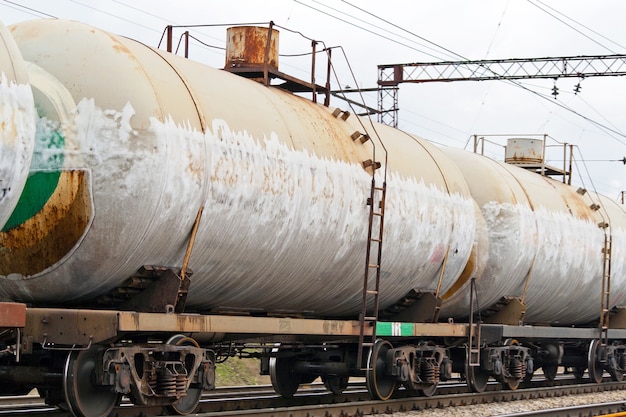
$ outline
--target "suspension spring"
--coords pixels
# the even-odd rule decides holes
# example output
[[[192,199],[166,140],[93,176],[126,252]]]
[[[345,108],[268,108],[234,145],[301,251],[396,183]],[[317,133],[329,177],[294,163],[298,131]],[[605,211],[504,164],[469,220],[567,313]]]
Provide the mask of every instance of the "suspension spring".
[[[178,374],[177,376],[176,374],[176,395],[177,397],[181,397],[186,395],[187,378],[186,375],[182,374]]]
[[[519,359],[519,358],[516,357],[511,360],[509,368],[509,372],[512,377],[518,379],[520,379],[524,377],[526,370],[526,366],[524,362]]]
[[[158,374],[157,387],[156,391],[159,396],[168,397],[176,397],[177,391],[177,376],[171,373],[166,370]]]
[[[430,384],[434,384],[439,382],[440,376],[440,368],[438,364],[432,362],[426,361],[422,361],[420,368],[420,379],[425,383]]]
[[[152,369],[151,368],[146,377],[146,382],[151,389],[152,392],[156,393],[157,391],[157,384],[158,378],[156,370]]]

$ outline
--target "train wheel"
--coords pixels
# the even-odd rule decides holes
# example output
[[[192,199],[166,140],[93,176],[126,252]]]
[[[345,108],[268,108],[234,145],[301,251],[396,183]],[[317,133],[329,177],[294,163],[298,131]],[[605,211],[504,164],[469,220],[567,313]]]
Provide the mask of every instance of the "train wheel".
[[[624,378],[624,372],[618,370],[610,369],[609,372],[613,381],[620,382],[622,382]]]
[[[349,377],[345,376],[326,376],[321,378],[322,379],[327,390],[331,392],[336,395],[341,395],[348,385]]]
[[[542,368],[543,373],[545,377],[548,381],[553,382],[555,379],[557,374],[558,366],[556,365],[543,365]]]
[[[181,397],[176,404],[172,404],[165,407],[167,411],[173,414],[186,415],[194,411],[198,405],[203,391],[202,388],[195,388],[189,387],[185,396]],[[192,338],[182,335],[175,335],[169,339],[166,343],[171,345],[182,346],[192,346],[199,347],[199,344]],[[193,377],[191,374],[189,378]]]
[[[598,383],[602,382],[603,375],[604,371],[602,365],[599,361],[600,351],[601,345],[600,340],[596,339],[591,341],[588,352],[588,370],[589,376],[592,382]]]
[[[430,397],[434,395],[437,389],[437,385],[436,383],[424,388],[422,388],[418,390],[419,395],[422,396],[426,397]]]
[[[275,392],[285,398],[291,398],[297,391],[302,379],[301,375],[294,373],[293,366],[295,363],[295,358],[291,357],[271,357],[269,361],[270,379]],[[281,350],[278,346],[272,349],[272,352],[278,353]]]
[[[612,380],[618,382],[622,382],[624,378],[624,373],[621,369],[621,365],[617,363],[616,358],[617,357],[613,356],[609,358],[609,373],[611,376]]]
[[[511,390],[517,390],[522,380],[522,378],[512,377],[505,377],[502,382],[505,388]],[[519,360],[517,359],[513,359],[513,366],[521,366]]]
[[[575,367],[572,369],[572,373],[578,381],[582,381],[583,379],[586,368],[584,367]]]
[[[96,368],[100,359],[100,349],[96,348],[92,348],[82,351],[74,351],[70,352],[67,358],[64,370],[63,379],[63,386],[65,398],[65,404],[70,412],[77,417],[105,417],[109,415],[113,408],[120,404],[121,395],[111,390],[111,387],[99,386],[94,384]]]
[[[489,373],[483,370],[482,370],[480,366],[472,366],[466,365],[465,373],[467,381],[469,387],[472,392],[480,393],[485,392],[489,378]]]
[[[368,368],[366,374],[366,384],[371,397],[378,400],[386,400],[390,398],[394,392],[397,384],[395,378],[387,374],[387,367],[386,354],[393,347],[389,341],[383,340],[377,340],[370,351],[367,364]]]

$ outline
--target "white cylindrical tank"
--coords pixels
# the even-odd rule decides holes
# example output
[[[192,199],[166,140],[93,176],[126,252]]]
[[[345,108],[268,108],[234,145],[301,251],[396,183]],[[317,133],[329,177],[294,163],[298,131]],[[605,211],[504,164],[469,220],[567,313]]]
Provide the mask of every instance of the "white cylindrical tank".
[[[362,161],[372,158],[372,143],[379,134],[389,148],[381,307],[390,306],[413,289],[433,291],[437,286],[442,265],[448,253],[441,289],[446,292],[463,270],[471,252],[475,229],[474,204],[460,171],[442,152],[427,142],[394,129],[352,116],[345,120],[333,116],[332,110],[281,90],[275,89],[159,51],[124,37],[118,37],[79,23],[56,20],[40,20],[13,26],[11,31],[37,79],[36,97],[48,103],[39,124],[46,127],[38,136],[31,176],[41,176],[36,212],[23,216],[25,221],[0,235],[0,298],[43,304],[89,300],[118,286],[143,265],[180,266],[196,213],[204,205],[204,212],[191,258],[192,282],[187,305],[203,311],[220,308],[261,311],[290,311],[321,316],[354,316],[360,308],[368,219],[366,202],[371,186],[371,169],[363,169]],[[374,138],[362,144],[350,137],[357,130]],[[378,144],[375,159],[384,163],[384,153]],[[377,171],[378,185],[382,185],[382,169]]]
[[[482,226],[488,241],[479,246],[476,256],[476,262],[481,264],[481,270],[473,276],[477,278],[478,302],[483,309],[490,307],[504,296],[520,296],[523,289],[525,278],[530,270],[538,248],[537,229],[532,209],[524,189],[514,176],[510,175],[503,165],[494,160],[458,149],[450,148],[441,148],[445,153],[454,160],[462,171],[480,211],[481,221],[477,223]],[[443,317],[455,317],[469,314],[470,294],[469,287],[470,281],[466,279],[463,286],[458,285],[451,291],[444,295],[444,302],[441,313]]]
[[[604,236],[612,234],[614,243],[611,280],[612,305],[620,305],[624,303],[625,280],[623,244],[626,217],[622,208],[616,203],[596,195],[584,197],[573,188],[562,183],[508,164],[500,163],[479,155],[447,148],[443,151],[454,160],[461,169],[486,222],[488,233],[488,250],[481,254],[487,266],[477,277],[478,300],[482,309],[487,308],[504,296],[523,298],[527,306],[525,322],[536,322],[569,324],[589,322],[599,317],[602,286]],[[447,293],[441,315],[455,315],[468,310],[469,297],[466,288],[455,292]],[[603,222],[610,224],[610,229],[598,227]],[[603,208],[593,211],[594,201]]]

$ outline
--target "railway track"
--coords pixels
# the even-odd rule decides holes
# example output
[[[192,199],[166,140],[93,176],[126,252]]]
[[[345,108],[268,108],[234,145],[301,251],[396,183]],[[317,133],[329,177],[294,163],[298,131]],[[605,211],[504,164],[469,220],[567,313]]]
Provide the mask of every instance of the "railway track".
[[[616,390],[626,390],[626,382],[605,382],[601,384],[579,384],[573,377],[556,381],[552,384],[544,380],[534,381],[515,391],[502,391],[499,384],[491,384],[487,392],[478,394],[468,392],[465,384],[446,384],[441,386],[438,395],[431,397],[410,397],[406,391],[398,391],[396,398],[383,402],[370,400],[365,385],[352,382],[344,394],[338,396],[328,393],[321,384],[312,384],[299,392],[295,397],[289,400],[277,397],[270,386],[220,388],[203,396],[196,415],[203,417],[220,417],[249,415],[281,417],[350,416],[405,412],[411,410],[439,409],[476,404],[498,403],[594,393]],[[30,416],[35,417],[68,417],[69,413],[58,408],[45,405],[39,397],[38,396],[6,397],[0,398],[0,417]],[[623,403],[597,405],[596,412],[592,405],[582,407],[574,413],[562,409],[546,410],[549,414],[515,414],[510,416],[564,415],[573,416],[588,416],[612,412],[623,411]],[[149,417],[163,415],[163,409],[159,407],[147,408],[133,407],[128,403],[124,403],[111,414],[115,417]]]

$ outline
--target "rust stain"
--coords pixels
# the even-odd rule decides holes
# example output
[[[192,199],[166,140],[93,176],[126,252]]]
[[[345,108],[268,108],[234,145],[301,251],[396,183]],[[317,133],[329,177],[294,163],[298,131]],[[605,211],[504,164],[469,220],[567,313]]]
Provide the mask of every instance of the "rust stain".
[[[594,213],[591,209],[590,206],[591,203],[587,203],[584,198],[574,193],[567,193],[571,195],[566,195],[562,191],[561,195],[562,199],[572,215],[577,218],[592,222],[596,222],[598,219],[595,218]],[[601,216],[597,217],[601,219]]]
[[[519,155],[515,153],[511,156],[507,157],[506,162],[514,164],[531,163],[535,163],[539,164],[543,162],[543,161],[540,155],[536,155],[533,151],[528,153]]]
[[[512,164],[539,164],[543,162],[543,156],[542,141],[518,139],[514,140],[511,140],[507,143],[506,150],[505,162]]]
[[[134,57],[134,55],[132,55],[130,51],[127,47],[120,43],[116,41],[112,46],[115,51],[120,53],[128,55]]]
[[[8,302],[0,303],[0,328],[24,327],[26,322],[26,304]]]
[[[209,331],[210,329],[206,327],[207,322],[205,318],[201,316],[183,315],[176,315],[177,324],[177,328],[196,332]]]
[[[442,300],[446,300],[459,291],[470,279],[476,275],[475,272],[477,255],[473,249],[470,257],[462,273],[454,283],[448,290],[447,292],[442,295]]]
[[[262,65],[265,60],[265,54],[269,30],[268,28],[246,26],[248,27],[239,27],[229,28],[229,40],[226,67],[241,67]],[[268,56],[268,65],[274,68],[278,69],[278,30],[272,30],[270,44],[270,50]]]
[[[40,212],[23,224],[0,234],[0,274],[18,273],[25,275],[32,275],[43,270],[57,262],[75,246],[87,227],[91,213],[91,207],[86,172],[78,170],[74,171],[64,171],[61,175],[55,192]]]

